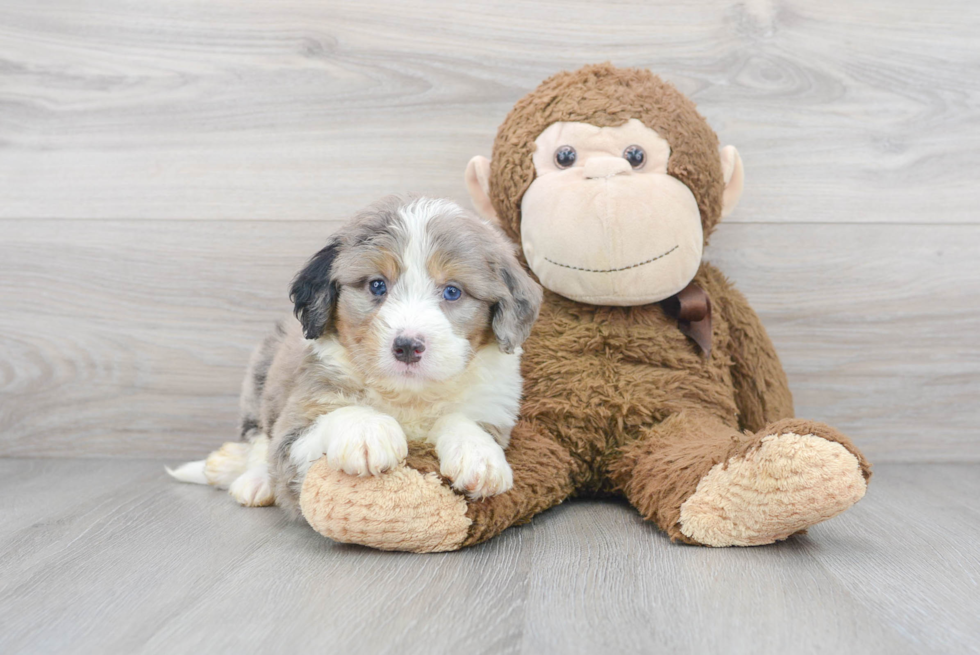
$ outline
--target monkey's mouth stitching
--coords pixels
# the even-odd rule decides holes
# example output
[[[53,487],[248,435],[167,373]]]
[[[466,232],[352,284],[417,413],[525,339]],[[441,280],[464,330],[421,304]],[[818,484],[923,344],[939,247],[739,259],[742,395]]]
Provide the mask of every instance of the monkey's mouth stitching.
[[[585,272],[602,273],[618,272],[635,268],[651,263],[665,257],[675,251],[679,246],[675,245],[674,247],[659,255],[651,258],[645,261],[618,268],[602,270],[573,266],[553,261],[548,257],[543,258],[554,265],[566,268]]]

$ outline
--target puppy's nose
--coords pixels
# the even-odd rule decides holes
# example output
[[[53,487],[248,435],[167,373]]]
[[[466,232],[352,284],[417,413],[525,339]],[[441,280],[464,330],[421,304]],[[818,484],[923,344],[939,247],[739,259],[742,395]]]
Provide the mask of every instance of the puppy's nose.
[[[594,179],[609,178],[621,174],[628,174],[632,172],[630,164],[623,157],[607,156],[590,156],[584,166],[583,174],[586,179]]]
[[[406,363],[414,363],[420,361],[426,345],[420,339],[402,336],[398,336],[393,343],[392,352],[397,360]]]

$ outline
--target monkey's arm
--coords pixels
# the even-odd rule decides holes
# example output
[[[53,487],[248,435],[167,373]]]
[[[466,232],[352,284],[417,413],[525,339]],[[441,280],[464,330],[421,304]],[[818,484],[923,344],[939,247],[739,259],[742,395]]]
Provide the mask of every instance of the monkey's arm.
[[[729,326],[730,341],[727,351],[733,360],[732,374],[736,403],[740,412],[739,423],[743,430],[756,431],[762,429],[766,424],[794,416],[793,403],[786,376],[774,347],[761,322],[744,297],[725,277],[722,273],[706,263],[702,268],[708,292],[712,296],[713,310],[721,314]]]
[[[336,541],[359,544],[386,550],[429,552],[453,550],[483,542],[511,526],[528,522],[535,515],[561,502],[574,493],[576,478],[581,476],[581,463],[541,428],[522,419],[513,429],[506,456],[513,471],[514,487],[505,493],[481,500],[470,500],[452,490],[450,481],[439,476],[440,464],[433,445],[425,442],[411,442],[406,465],[379,475],[360,477],[333,471],[323,459],[313,465],[306,477],[301,496],[303,515],[315,530]]]

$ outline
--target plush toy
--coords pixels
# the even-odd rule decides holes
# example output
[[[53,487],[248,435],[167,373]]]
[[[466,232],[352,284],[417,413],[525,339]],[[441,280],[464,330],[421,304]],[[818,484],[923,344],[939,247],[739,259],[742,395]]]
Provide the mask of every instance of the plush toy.
[[[500,225],[521,247],[526,265],[546,289],[541,315],[524,347],[525,401],[506,454],[515,474],[513,490],[478,502],[454,492],[441,476],[433,448],[414,443],[405,466],[376,477],[354,477],[331,470],[322,459],[309,471],[300,497],[304,516],[315,529],[334,540],[393,550],[442,551],[478,544],[575,495],[620,494],[676,541],[710,546],[757,545],[779,541],[846,510],[865,494],[871,466],[847,437],[823,423],[793,418],[792,400],[780,362],[755,312],[717,269],[702,261],[703,247],[717,224],[738,203],[743,181],[742,163],[734,147],[719,148],[717,137],[689,99],[648,71],[616,68],[607,64],[555,75],[517,103],[498,131],[491,161],[478,156],[469,163],[465,179],[477,210]]]

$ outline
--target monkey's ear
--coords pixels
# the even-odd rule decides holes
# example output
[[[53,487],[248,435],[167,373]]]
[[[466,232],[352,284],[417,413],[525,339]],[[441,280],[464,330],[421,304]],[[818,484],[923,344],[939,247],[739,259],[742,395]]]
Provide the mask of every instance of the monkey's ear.
[[[485,157],[477,155],[470,160],[465,171],[465,183],[472,202],[478,214],[485,219],[499,226],[499,220],[489,198],[490,160]]]
[[[306,339],[318,339],[332,320],[333,309],[339,290],[332,276],[333,263],[340,249],[339,241],[334,240],[312,257],[307,264],[294,278],[290,293],[290,299],[294,304],[294,313],[302,325]]]
[[[720,157],[725,187],[723,193],[721,218],[727,217],[735,208],[742,194],[744,182],[744,175],[742,161],[737,150],[734,146],[728,145],[721,150]]]

